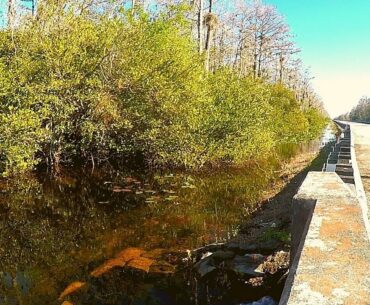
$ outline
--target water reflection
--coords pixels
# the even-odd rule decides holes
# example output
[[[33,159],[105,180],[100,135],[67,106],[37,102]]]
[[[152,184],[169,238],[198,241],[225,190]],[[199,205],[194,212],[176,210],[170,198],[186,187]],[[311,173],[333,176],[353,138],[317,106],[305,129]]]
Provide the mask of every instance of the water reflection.
[[[321,141],[321,147],[323,147],[329,143],[334,142],[337,140],[337,135],[338,131],[337,127],[333,124],[329,124],[324,131]]]
[[[0,187],[0,271],[0,304],[62,304],[60,295],[70,283],[87,283],[80,287],[78,292],[67,296],[73,304],[203,304],[195,299],[196,283],[188,283],[190,270],[181,271],[185,266],[186,251],[209,243],[225,241],[237,233],[239,224],[248,217],[255,208],[257,203],[277,178],[276,173],[280,163],[273,158],[258,166],[250,166],[246,169],[230,169],[207,173],[193,174],[180,173],[158,174],[125,173],[96,169],[93,174],[75,170],[67,170],[56,180],[44,175],[27,176],[17,181],[2,181]],[[138,268],[115,268],[95,278],[92,272],[106,261],[115,257],[120,250],[135,247],[143,250],[151,262],[149,275]],[[286,158],[303,150],[314,151],[320,146],[320,142],[305,147],[294,145],[282,148],[280,155]],[[136,265],[144,263],[139,261]]]

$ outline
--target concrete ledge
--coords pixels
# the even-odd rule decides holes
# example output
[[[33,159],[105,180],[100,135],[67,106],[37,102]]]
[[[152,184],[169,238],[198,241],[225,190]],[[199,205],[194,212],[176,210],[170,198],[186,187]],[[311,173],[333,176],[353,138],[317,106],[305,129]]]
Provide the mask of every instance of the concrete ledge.
[[[370,245],[362,214],[362,210],[354,192],[342,181],[336,173],[324,172],[310,172],[293,201],[293,221],[291,263],[290,271],[281,300],[279,305],[341,305],[370,305]]]

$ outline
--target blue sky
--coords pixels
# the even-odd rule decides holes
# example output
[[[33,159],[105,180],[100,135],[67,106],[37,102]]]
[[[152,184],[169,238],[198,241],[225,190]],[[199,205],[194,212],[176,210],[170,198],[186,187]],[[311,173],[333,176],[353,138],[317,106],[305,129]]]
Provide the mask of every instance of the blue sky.
[[[0,27],[4,26],[5,25],[4,21],[5,23],[5,16],[4,14],[6,1],[4,0],[0,0]]]
[[[370,0],[266,0],[267,3],[275,5],[280,13],[284,15],[290,26],[298,46],[302,49],[302,57],[305,65],[310,67],[311,74],[315,77],[313,81],[314,88],[322,98],[329,113],[333,116],[349,111],[358,101],[361,96],[370,94]]]

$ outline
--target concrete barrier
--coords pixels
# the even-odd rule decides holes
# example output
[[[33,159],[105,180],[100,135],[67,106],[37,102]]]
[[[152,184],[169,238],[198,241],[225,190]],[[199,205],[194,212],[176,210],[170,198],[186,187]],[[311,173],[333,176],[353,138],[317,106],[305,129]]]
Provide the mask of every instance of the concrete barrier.
[[[310,172],[300,188],[293,201],[293,212],[291,262],[290,270],[282,297],[279,305],[370,305],[370,244],[364,221],[362,209],[354,191],[334,172]]]
[[[353,174],[352,163],[352,158],[351,143],[352,139],[351,134],[351,128],[349,124],[337,122],[338,125],[342,132],[337,142],[333,148],[333,151],[329,154],[328,159],[324,167],[325,171],[330,172],[336,172],[342,180],[346,183],[354,185],[355,181]],[[344,167],[349,169],[343,170]]]

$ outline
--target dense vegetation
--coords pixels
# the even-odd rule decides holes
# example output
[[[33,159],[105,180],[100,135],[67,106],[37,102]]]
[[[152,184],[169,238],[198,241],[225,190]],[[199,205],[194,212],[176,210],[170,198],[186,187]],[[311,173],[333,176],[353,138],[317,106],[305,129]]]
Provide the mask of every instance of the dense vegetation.
[[[370,123],[370,98],[365,97],[361,99],[360,99],[359,103],[348,113],[340,116],[337,118],[340,120],[346,120],[350,121],[366,123]]]
[[[151,166],[199,168],[205,165],[223,162],[238,164],[268,156],[280,144],[301,142],[317,137],[326,122],[322,110],[305,99],[297,99],[297,92],[287,88],[282,80],[274,82],[261,74],[242,73],[228,64],[211,68],[204,65],[211,55],[199,51],[188,16],[190,8],[179,5],[150,13],[137,9],[82,7],[80,1],[40,1],[36,18],[23,17],[17,25],[0,30],[0,172],[7,175],[32,169],[38,164],[45,164],[57,171],[59,165],[80,161],[94,163],[138,157]]]

